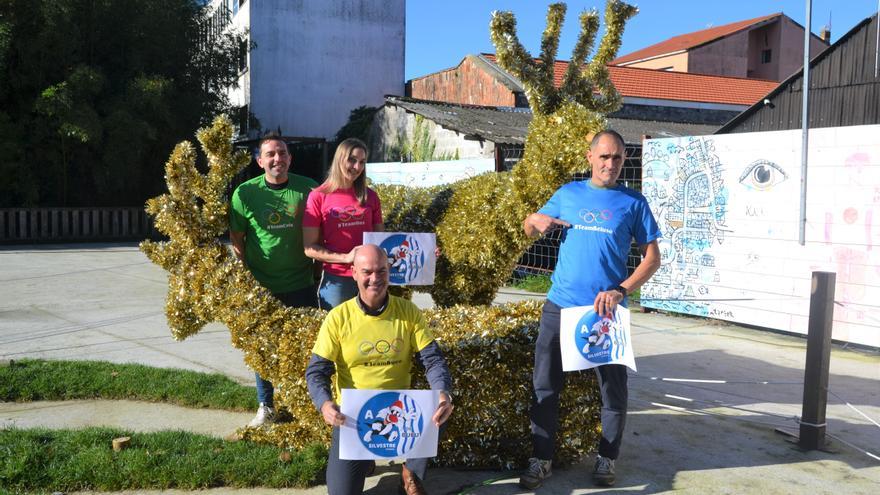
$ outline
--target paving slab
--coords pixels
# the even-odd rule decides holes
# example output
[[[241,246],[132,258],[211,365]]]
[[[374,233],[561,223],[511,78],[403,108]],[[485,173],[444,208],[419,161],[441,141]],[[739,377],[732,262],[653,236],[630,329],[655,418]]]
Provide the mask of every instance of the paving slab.
[[[804,338],[698,318],[639,312],[633,313],[633,339],[639,372],[630,374],[630,413],[618,468],[618,484],[613,490],[593,488],[589,478],[591,458],[569,469],[557,470],[538,493],[825,493],[880,494],[880,353],[871,349],[849,349],[837,346],[832,350],[827,418],[830,451],[802,451],[778,430],[797,432],[803,389],[806,344]],[[131,244],[24,246],[0,248],[0,358],[92,359],[221,373],[249,386],[253,379],[223,325],[213,324],[183,342],[173,341],[163,313],[167,277]],[[99,413],[84,404],[0,404],[0,418],[24,426],[73,424],[77,407],[81,416],[116,417],[119,426],[149,428],[167,424],[169,416],[193,416],[195,423],[216,422],[197,415],[208,411],[183,408],[170,413],[154,404],[93,405],[109,412]],[[516,472],[443,468],[430,471],[431,493],[513,494],[526,493],[516,485]],[[367,494],[395,493],[398,480],[398,466],[383,466],[368,481]],[[305,490],[205,490],[212,493],[324,493],[324,486]],[[503,288],[495,303],[541,296]],[[229,413],[231,425],[247,423],[250,413]],[[430,297],[418,294],[414,299],[422,308],[431,305]],[[140,419],[127,418],[120,412],[127,407]],[[217,420],[217,429],[222,436],[229,426]]]
[[[0,402],[0,428],[27,428],[42,427],[54,429],[70,428],[75,429],[97,426],[113,427],[138,432],[152,432],[166,430],[179,430],[222,438],[234,433],[237,429],[246,424],[253,417],[253,413],[236,412],[219,410],[188,408],[170,404],[125,400],[72,400],[68,401]]]

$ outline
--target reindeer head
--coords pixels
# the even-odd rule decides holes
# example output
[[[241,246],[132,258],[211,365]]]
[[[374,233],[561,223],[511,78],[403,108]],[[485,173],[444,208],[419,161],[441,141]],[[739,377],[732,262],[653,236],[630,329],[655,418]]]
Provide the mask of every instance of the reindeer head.
[[[169,241],[159,242],[143,241],[140,247],[149,259],[169,272],[169,291],[166,308],[169,324],[176,338],[183,338],[196,332],[207,323],[213,320],[214,305],[205,300],[207,279],[230,257],[227,249],[216,238],[226,230],[228,208],[225,191],[232,177],[248,164],[248,155],[243,152],[233,154],[231,145],[233,128],[227,116],[217,117],[212,126],[198,131],[197,137],[208,159],[208,174],[202,175],[196,168],[196,150],[190,142],[178,143],[166,165],[166,180],[169,192],[148,201],[146,210],[153,216],[156,228],[169,237]]]

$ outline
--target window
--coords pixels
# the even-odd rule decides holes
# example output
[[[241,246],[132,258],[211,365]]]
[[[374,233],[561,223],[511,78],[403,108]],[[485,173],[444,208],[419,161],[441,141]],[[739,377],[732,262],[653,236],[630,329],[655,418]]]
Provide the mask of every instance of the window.
[[[240,73],[248,69],[247,63],[248,51],[248,42],[246,38],[239,38],[238,61],[238,69]]]
[[[764,64],[770,63],[772,59],[772,50],[770,49],[766,49],[761,51],[761,63]]]
[[[246,104],[237,108],[237,117],[238,135],[243,136],[247,135],[250,128],[250,119],[249,106]]]

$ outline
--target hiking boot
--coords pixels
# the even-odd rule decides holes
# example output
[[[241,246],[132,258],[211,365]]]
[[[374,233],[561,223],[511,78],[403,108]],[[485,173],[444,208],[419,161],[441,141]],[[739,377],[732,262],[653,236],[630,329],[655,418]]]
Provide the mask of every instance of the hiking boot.
[[[528,460],[528,466],[521,476],[519,482],[520,486],[532,490],[539,488],[545,479],[551,476],[551,460],[543,460],[533,457]]]
[[[426,495],[427,493],[424,488],[420,479],[403,464],[402,469],[401,484],[399,488],[399,493],[407,495]]]
[[[592,476],[594,483],[600,486],[613,486],[615,482],[614,460],[597,454],[597,457]]]
[[[264,403],[260,403],[258,410],[255,417],[249,422],[248,427],[260,427],[266,423],[270,423],[274,421],[275,414],[273,408],[265,405]]]

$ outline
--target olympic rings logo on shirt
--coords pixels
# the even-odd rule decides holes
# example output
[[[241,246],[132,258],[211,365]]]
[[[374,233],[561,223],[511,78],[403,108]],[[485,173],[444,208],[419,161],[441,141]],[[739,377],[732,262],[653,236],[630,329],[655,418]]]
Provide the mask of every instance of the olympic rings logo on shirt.
[[[587,224],[597,223],[601,224],[613,218],[613,214],[611,210],[606,209],[600,210],[595,210],[583,209],[579,211],[578,216]]]
[[[268,222],[273,225],[278,224],[282,218],[281,214],[277,211],[271,209],[267,209],[263,211],[263,215]]]
[[[390,342],[386,340],[382,339],[375,342],[363,341],[359,346],[359,352],[363,355],[367,356],[375,352],[378,354],[384,355],[392,352],[396,354],[400,352],[403,343],[403,339],[397,338]]]
[[[268,208],[263,211],[263,216],[269,224],[276,225],[282,221],[282,215],[285,215],[290,218],[296,218],[298,208],[296,204],[290,202],[283,210],[279,211]]]
[[[353,220],[362,220],[365,215],[365,209],[360,209],[353,206],[347,206],[343,207],[332,207],[329,211],[330,216],[343,222],[347,222]]]

